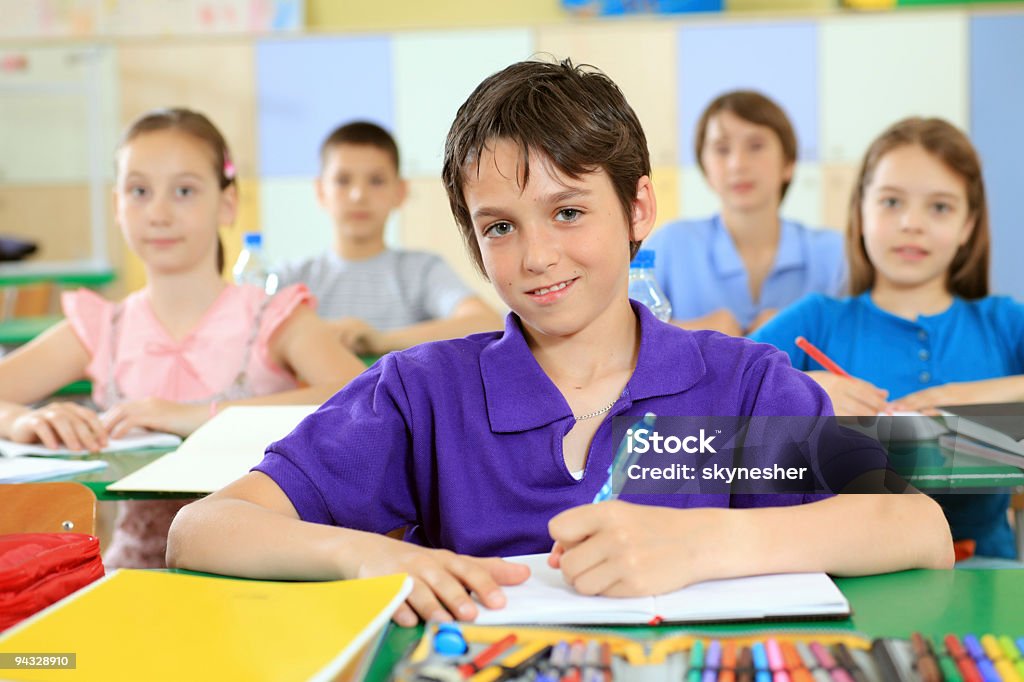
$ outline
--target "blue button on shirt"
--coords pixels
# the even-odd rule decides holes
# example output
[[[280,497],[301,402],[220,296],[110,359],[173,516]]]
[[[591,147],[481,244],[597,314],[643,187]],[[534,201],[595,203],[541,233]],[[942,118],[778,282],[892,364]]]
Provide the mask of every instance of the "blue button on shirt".
[[[656,251],[655,272],[656,278],[672,304],[672,318],[683,320],[697,318],[722,308],[729,309],[746,329],[764,309],[781,309],[809,293],[839,294],[845,285],[846,274],[842,235],[835,231],[810,229],[796,222],[783,220],[775,263],[762,285],[760,300],[755,303],[751,297],[746,268],[720,215],[705,219],[682,221],[663,226],[645,242],[645,247]]]
[[[1024,306],[1007,297],[993,296],[973,301],[956,298],[945,312],[908,321],[876,307],[868,292],[858,296],[839,300],[819,295],[809,296],[782,312],[751,336],[756,340],[774,345],[788,354],[795,368],[806,371],[823,369],[794,343],[797,336],[804,336],[848,372],[888,391],[890,401],[932,386],[1024,374]],[[956,539],[975,538],[979,555],[1015,557],[1013,537],[1006,518],[1008,495],[987,495],[936,495],[936,499],[942,504]]]

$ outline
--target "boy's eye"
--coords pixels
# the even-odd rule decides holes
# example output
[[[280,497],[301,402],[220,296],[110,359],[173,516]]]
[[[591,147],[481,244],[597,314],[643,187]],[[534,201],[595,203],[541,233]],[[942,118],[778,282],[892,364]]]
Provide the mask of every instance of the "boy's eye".
[[[556,215],[556,219],[561,222],[572,222],[578,219],[582,214],[581,210],[574,208],[563,208],[558,211]]]
[[[483,232],[484,236],[492,238],[505,236],[511,233],[514,229],[511,223],[502,221],[493,224],[487,227]]]
[[[729,152],[729,147],[726,145],[716,145],[712,148],[714,153],[721,155],[727,155]]]
[[[385,178],[377,176],[371,178],[369,183],[373,186],[382,186],[386,183]]]
[[[349,182],[349,178],[346,176],[338,176],[334,178],[334,184],[338,186],[346,186]]]

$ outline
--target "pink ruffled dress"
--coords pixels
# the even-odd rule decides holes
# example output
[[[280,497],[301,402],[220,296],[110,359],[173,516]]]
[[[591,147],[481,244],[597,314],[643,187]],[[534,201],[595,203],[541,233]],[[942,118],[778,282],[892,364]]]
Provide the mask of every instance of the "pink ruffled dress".
[[[153,397],[178,402],[204,403],[270,394],[298,387],[294,375],[273,363],[269,355],[269,339],[300,304],[316,309],[315,299],[303,285],[289,286],[270,298],[258,287],[230,285],[224,290],[190,333],[180,340],[173,339],[157,319],[144,292],[136,292],[117,305],[86,289],[62,295],[63,313],[92,357],[86,371],[93,383],[93,400],[102,411],[119,403]],[[152,568],[165,566],[166,536],[173,517],[188,501],[157,500],[121,502],[112,540],[103,557],[107,568]]]

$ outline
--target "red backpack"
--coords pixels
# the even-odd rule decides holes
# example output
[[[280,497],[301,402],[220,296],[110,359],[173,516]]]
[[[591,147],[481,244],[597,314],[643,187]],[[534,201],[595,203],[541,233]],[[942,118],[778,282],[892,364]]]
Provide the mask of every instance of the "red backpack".
[[[99,540],[95,536],[75,533],[24,533],[0,535],[0,631],[5,629],[103,576],[104,570],[100,554]]]

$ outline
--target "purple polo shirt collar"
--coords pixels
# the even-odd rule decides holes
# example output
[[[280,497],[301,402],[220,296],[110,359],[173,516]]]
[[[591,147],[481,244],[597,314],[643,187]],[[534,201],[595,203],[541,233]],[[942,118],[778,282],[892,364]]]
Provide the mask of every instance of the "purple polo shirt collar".
[[[510,312],[506,319],[504,336],[481,351],[480,364],[490,428],[494,433],[512,433],[533,430],[563,419],[572,419],[572,411],[558,389],[538,364],[530,351],[517,315]],[[642,304],[630,302],[640,321],[641,331],[637,366],[612,414],[626,409],[636,400],[680,393],[696,384],[707,372],[700,350],[691,335],[678,335],[672,326],[661,322]],[[656,350],[669,344],[678,346],[678,353],[660,353]],[[679,357],[689,358],[690,363],[680,364],[672,360]],[[511,368],[520,368],[518,375],[510,376]],[[551,405],[560,405],[560,410],[552,410]]]

